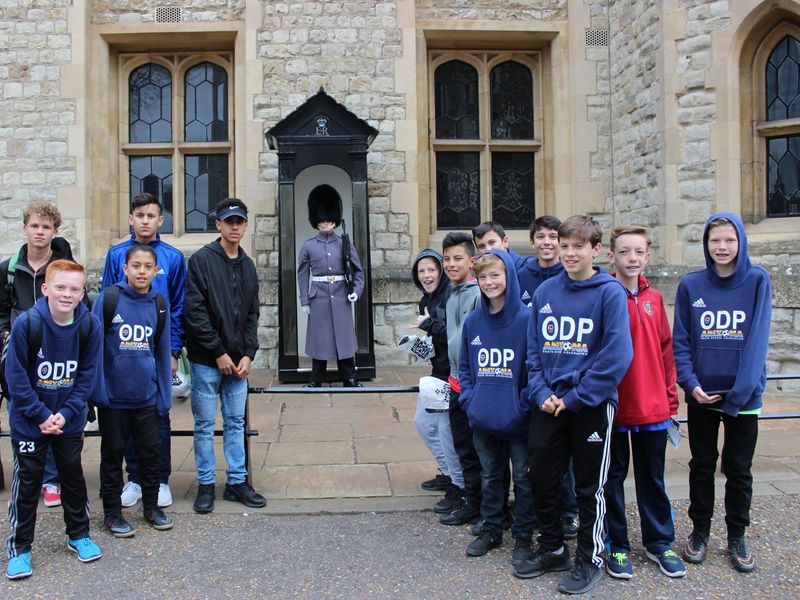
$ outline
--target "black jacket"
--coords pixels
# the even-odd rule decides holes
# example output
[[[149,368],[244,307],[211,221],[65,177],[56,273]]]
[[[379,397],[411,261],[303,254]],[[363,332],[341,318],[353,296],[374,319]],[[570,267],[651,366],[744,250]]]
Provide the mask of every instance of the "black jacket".
[[[24,244],[19,251],[14,273],[13,290],[8,285],[8,271],[10,259],[4,260],[0,265],[0,333],[10,330],[14,319],[21,313],[31,308],[42,295],[41,286],[44,282],[45,278],[46,267],[34,273],[27,261],[27,244]],[[61,259],[74,260],[69,243],[63,237],[54,237],[51,243],[52,255],[48,263]],[[84,301],[88,306],[88,299],[84,297]]]
[[[255,264],[240,247],[238,258],[232,259],[228,258],[218,239],[197,251],[189,258],[184,310],[184,319],[189,360],[208,366],[216,367],[216,359],[227,353],[236,365],[244,355],[254,359],[258,346],[257,330],[259,313],[258,280]]]
[[[445,307],[450,288],[449,281],[444,272],[442,256],[432,249],[425,249],[415,258],[412,268],[412,279],[415,285],[423,294],[418,305],[419,314],[424,315],[426,308],[430,316],[419,327],[432,337],[435,354],[431,361],[432,371],[431,375],[443,380],[447,380],[450,373],[445,318]],[[425,292],[417,274],[417,264],[424,258],[430,258],[436,261],[439,267],[440,277],[437,289],[430,295]]]

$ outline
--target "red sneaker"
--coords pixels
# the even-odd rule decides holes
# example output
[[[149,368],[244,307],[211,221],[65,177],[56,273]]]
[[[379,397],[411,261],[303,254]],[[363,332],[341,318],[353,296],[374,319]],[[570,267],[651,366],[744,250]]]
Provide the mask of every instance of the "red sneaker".
[[[61,494],[60,487],[55,484],[46,484],[42,487],[44,498],[44,505],[47,507],[56,507],[61,505]]]

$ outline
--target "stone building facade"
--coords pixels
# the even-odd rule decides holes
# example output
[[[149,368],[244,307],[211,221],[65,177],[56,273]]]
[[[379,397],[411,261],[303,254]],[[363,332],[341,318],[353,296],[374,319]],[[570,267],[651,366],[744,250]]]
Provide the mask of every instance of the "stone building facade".
[[[409,281],[411,260],[422,247],[437,247],[447,229],[439,224],[437,153],[456,148],[437,138],[436,68],[454,59],[473,66],[481,75],[506,58],[527,66],[533,79],[533,134],[519,146],[532,157],[533,213],[561,216],[589,212],[608,226],[636,222],[653,228],[652,277],[670,299],[681,274],[702,263],[702,223],[714,210],[732,210],[745,216],[753,259],[771,270],[775,289],[770,371],[800,372],[800,216],[791,184],[798,180],[798,159],[789,152],[773,165],[767,154],[800,132],[792,106],[776,117],[765,100],[772,92],[766,75],[774,49],[787,38],[800,40],[800,1],[776,0],[432,0],[277,2],[262,0],[14,0],[0,4],[0,250],[5,257],[22,242],[21,209],[31,199],[55,200],[66,217],[61,232],[72,242],[79,258],[98,271],[108,245],[127,235],[127,201],[139,183],[129,172],[144,159],[155,174],[154,155],[168,164],[157,185],[171,185],[176,218],[168,240],[189,253],[216,236],[192,229],[188,190],[215,172],[216,184],[249,203],[253,216],[245,248],[256,259],[262,281],[259,366],[276,366],[278,330],[278,248],[277,155],[266,145],[264,133],[321,88],[380,132],[368,152],[369,223],[377,364],[402,363],[394,344],[411,322],[418,294]],[[131,73],[150,62],[177,83],[201,63],[215,65],[199,86],[225,79],[226,113],[221,137],[194,143],[177,124],[170,139],[148,146],[132,138],[130,99]],[[481,155],[480,220],[492,217],[489,157],[518,147],[496,148],[484,138],[462,146]],[[772,216],[767,202],[778,168],[790,216]],[[169,99],[175,123],[189,123],[184,102],[189,91],[176,84]],[[509,231],[515,249],[527,252],[527,230]],[[481,119],[488,114],[489,80],[480,79]],[[798,87],[796,72],[779,84]]]

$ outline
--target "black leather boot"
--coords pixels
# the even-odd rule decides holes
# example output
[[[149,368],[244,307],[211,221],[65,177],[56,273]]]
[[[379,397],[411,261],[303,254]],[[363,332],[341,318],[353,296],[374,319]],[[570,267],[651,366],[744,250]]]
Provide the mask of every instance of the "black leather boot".
[[[343,382],[343,387],[354,387],[358,388],[363,387],[363,385],[359,383],[356,379],[348,379]]]

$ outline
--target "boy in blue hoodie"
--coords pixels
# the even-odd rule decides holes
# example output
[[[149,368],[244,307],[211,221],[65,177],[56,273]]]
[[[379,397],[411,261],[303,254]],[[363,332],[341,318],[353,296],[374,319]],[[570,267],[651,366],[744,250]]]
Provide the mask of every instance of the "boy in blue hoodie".
[[[755,570],[755,561],[745,538],[752,496],[752,478],[751,467],[758,434],[758,421],[766,379],[766,365],[771,317],[771,282],[765,270],[752,264],[747,253],[747,241],[741,217],[731,213],[716,213],[706,223],[703,240],[706,268],[686,275],[679,285],[676,296],[673,341],[678,383],[684,389],[687,405],[689,442],[692,457],[689,463],[690,504],[688,513],[694,527],[682,554],[686,561],[697,564],[705,560],[714,504],[714,477],[718,456],[717,444],[720,423],[724,424],[724,444],[722,452],[722,470],[726,478],[725,502],[728,549],[733,567],[742,573]]]
[[[89,536],[89,516],[87,490],[81,464],[81,455],[88,400],[95,383],[101,343],[100,325],[81,302],[84,294],[85,274],[82,265],[64,259],[55,261],[48,266],[42,288],[43,295],[32,308],[19,316],[13,324],[6,361],[6,376],[10,390],[9,420],[14,460],[13,480],[8,514],[11,531],[7,539],[8,564],[6,574],[9,579],[19,579],[31,576],[31,549],[47,448],[52,447],[62,486],[62,500],[69,550],[74,551],[83,563],[101,558],[101,552]]]
[[[473,433],[473,440],[482,468],[482,492],[480,509],[483,523],[479,536],[466,549],[467,556],[481,556],[502,543],[504,493],[507,488],[503,478],[510,458],[512,464],[516,503],[516,518],[512,526],[512,534],[516,540],[512,558],[514,565],[529,557],[535,518],[529,469],[527,437],[530,418],[529,411],[521,409],[520,398],[527,383],[526,360],[526,331],[530,313],[519,298],[518,283],[511,256],[505,251],[493,249],[477,258],[473,268],[480,286],[482,302],[479,308],[466,317],[462,330],[462,346],[460,356],[459,379],[461,390],[459,401],[469,420]]]
[[[560,506],[560,482],[573,458],[580,522],[575,560],[571,570],[560,582],[559,591],[576,595],[590,591],[602,575],[604,545],[603,538],[604,503],[603,490],[608,470],[611,430],[617,402],[617,388],[633,357],[625,290],[619,282],[592,262],[600,253],[602,232],[599,224],[588,216],[576,215],[563,222],[559,228],[560,258],[565,270],[561,275],[549,279],[539,286],[533,297],[528,335],[528,379],[527,400],[532,412],[530,426],[531,470],[540,529],[538,548],[531,559],[523,561],[513,572],[519,577],[532,578],[549,571],[570,570],[569,552],[564,543]]]
[[[101,434],[100,495],[103,502],[105,528],[116,537],[132,537],[136,531],[122,515],[121,494],[123,485],[122,462],[128,440],[132,438],[140,467],[144,519],[158,530],[172,529],[173,521],[157,506],[160,462],[160,425],[171,407],[171,379],[170,332],[166,299],[157,302],[159,294],[151,287],[158,268],[156,252],[150,245],[134,244],[127,250],[123,268],[127,281],[104,290],[92,310],[106,328],[101,374],[93,398],[97,407]],[[105,323],[106,296],[113,293],[117,298],[111,323]],[[163,325],[159,331],[159,318]]]

